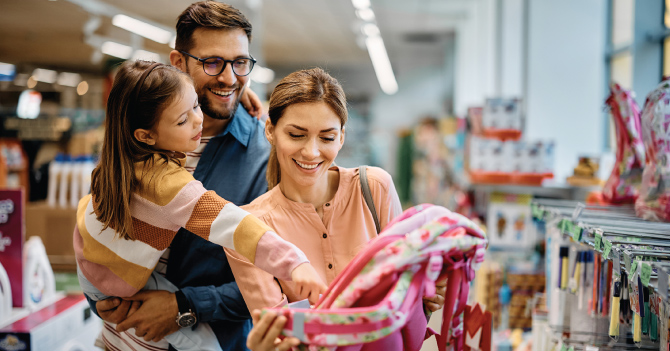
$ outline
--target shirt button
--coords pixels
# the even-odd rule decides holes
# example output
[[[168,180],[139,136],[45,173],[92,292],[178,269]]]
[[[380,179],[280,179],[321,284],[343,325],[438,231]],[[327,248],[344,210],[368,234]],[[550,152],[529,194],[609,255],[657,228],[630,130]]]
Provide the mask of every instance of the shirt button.
[[[324,240],[326,237],[327,239],[327,235],[325,232],[323,235]]]
[[[330,203],[325,203],[326,208],[327,207],[330,206]]]
[[[332,264],[329,264],[328,267],[330,269],[332,269],[333,265],[332,267]]]

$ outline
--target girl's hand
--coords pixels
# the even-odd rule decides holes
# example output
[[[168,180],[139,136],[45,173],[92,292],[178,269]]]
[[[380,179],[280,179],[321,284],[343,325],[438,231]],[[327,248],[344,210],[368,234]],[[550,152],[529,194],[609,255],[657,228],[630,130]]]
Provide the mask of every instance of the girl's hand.
[[[253,92],[248,86],[243,92],[240,101],[250,115],[258,119],[260,119],[264,112],[262,103],[258,95]]]
[[[282,341],[277,339],[286,322],[286,317],[282,316],[278,317],[275,312],[268,312],[260,319],[261,310],[253,310],[252,317],[254,326],[248,335],[247,342],[247,347],[252,351],[285,351],[299,345],[300,341],[296,338],[287,338]]]
[[[325,292],[327,288],[312,265],[308,263],[304,264],[301,264],[293,270],[291,274],[292,280],[295,284],[297,291],[302,298],[307,298],[312,305],[315,305],[319,299],[319,295]]]
[[[435,283],[436,291],[436,295],[430,298],[423,296],[423,302],[426,308],[431,312],[435,312],[443,307],[445,302],[446,288],[446,280]]]

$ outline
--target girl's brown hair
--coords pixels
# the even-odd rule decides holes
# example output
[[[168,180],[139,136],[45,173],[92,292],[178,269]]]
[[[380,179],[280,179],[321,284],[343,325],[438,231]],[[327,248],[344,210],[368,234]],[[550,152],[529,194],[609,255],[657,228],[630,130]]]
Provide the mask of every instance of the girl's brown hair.
[[[92,173],[91,193],[95,202],[97,219],[103,223],[103,230],[109,227],[115,230],[118,236],[125,239],[134,239],[130,203],[132,193],[137,190],[139,182],[135,172],[135,163],[142,162],[149,167],[153,165],[153,154],[159,154],[167,163],[175,158],[167,151],[154,149],[153,147],[137,140],[134,136],[135,129],[153,130],[157,123],[163,110],[175,100],[184,84],[192,84],[190,76],[168,65],[158,65],[148,74],[136,92],[135,90],[143,74],[154,62],[139,61],[127,61],[121,65],[115,78],[107,103],[104,140],[101,148],[99,164]]]
[[[345,94],[338,81],[320,68],[315,68],[294,72],[282,79],[272,92],[269,103],[269,119],[272,125],[276,126],[287,107],[295,104],[323,102],[327,104],[340,119],[342,128],[346,124],[348,117]],[[273,188],[281,181],[281,174],[275,146],[272,145],[269,158],[266,176],[269,190]]]

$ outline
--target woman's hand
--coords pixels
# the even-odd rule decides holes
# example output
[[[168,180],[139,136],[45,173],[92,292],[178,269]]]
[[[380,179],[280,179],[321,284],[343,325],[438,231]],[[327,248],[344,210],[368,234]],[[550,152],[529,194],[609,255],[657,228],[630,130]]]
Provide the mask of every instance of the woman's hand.
[[[307,298],[312,305],[315,305],[319,299],[319,295],[325,292],[327,288],[312,265],[308,263],[304,263],[296,267],[291,274],[292,280],[296,287],[298,294],[303,298]]]
[[[253,310],[252,315],[254,326],[248,335],[247,342],[247,347],[252,351],[285,351],[299,345],[300,341],[296,338],[287,338],[282,341],[278,338],[286,322],[286,317],[282,316],[278,317],[276,313],[272,312],[268,312],[260,319],[261,310]]]

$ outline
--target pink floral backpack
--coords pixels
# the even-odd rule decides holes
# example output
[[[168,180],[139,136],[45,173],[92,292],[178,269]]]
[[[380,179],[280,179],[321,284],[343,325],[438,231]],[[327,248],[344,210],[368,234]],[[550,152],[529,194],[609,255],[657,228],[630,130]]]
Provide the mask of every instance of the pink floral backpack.
[[[458,351],[464,348],[463,318],[469,289],[469,283],[474,277],[475,270],[483,260],[487,242],[484,232],[470,220],[439,206],[420,205],[407,210],[387,225],[385,229],[363,249],[335,279],[314,309],[273,309],[288,318],[283,334],[296,337],[309,346],[309,350],[327,350],[337,347],[337,351],[388,350],[419,350],[427,337],[436,334],[439,350],[444,351],[448,347]],[[435,295],[435,280],[447,278],[447,285],[441,332],[437,334],[427,328],[427,319],[423,309],[422,297]]]
[[[665,78],[647,97],[644,108],[641,115],[642,131],[646,154],[646,161],[643,173],[639,196],[635,204],[636,214],[644,219],[660,221],[670,221],[670,97],[670,79]]]
[[[626,203],[634,203],[638,195],[638,190],[641,180],[642,172],[645,162],[645,153],[642,135],[639,108],[632,93],[616,83],[611,83],[611,93],[606,102],[609,105],[617,136],[617,147],[616,162],[610,175],[602,191],[602,197],[605,202],[617,204]]]

